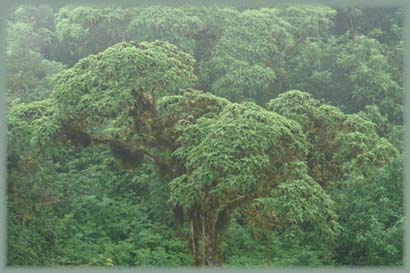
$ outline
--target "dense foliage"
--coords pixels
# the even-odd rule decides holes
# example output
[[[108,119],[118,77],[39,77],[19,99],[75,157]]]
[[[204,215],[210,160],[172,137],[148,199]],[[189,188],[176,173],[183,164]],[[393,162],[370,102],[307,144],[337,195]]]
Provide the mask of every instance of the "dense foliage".
[[[6,63],[7,72],[8,178],[8,265],[184,266],[191,265],[219,266],[258,265],[282,266],[297,265],[403,265],[403,101],[402,61],[403,57],[403,10],[399,8],[372,8],[290,7],[251,9],[219,6],[207,7],[181,7],[155,6],[120,8],[116,7],[68,6],[55,10],[47,6],[20,6],[8,20]]]

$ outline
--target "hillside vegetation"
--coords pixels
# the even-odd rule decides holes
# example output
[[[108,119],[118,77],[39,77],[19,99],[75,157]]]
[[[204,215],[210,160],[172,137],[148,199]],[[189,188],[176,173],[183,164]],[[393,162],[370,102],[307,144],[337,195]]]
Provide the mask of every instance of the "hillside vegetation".
[[[47,6],[21,6],[9,17],[6,56],[8,151],[8,220],[7,265],[190,266],[240,266],[403,265],[403,235],[403,8],[334,8],[323,6],[298,6],[252,9],[223,6],[172,7],[162,6],[128,7],[67,6],[54,10]]]

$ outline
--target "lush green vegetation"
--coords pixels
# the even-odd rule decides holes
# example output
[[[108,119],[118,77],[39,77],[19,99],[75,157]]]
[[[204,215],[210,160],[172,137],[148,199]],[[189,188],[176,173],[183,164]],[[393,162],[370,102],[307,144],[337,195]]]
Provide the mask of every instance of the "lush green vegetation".
[[[398,8],[372,8],[290,7],[251,9],[228,7],[180,7],[155,6],[123,8],[115,7],[65,7],[55,10],[45,6],[22,6],[9,18],[7,43],[8,165],[8,265],[184,266],[188,265],[225,266],[254,265],[286,266],[291,265],[403,265],[403,167],[402,110],[403,10]]]

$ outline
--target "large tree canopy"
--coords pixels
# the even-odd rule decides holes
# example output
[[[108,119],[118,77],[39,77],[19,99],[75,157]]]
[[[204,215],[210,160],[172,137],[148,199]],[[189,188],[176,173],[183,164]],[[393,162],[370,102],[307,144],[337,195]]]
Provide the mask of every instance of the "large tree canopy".
[[[86,136],[91,140],[105,143],[109,142],[126,146],[128,150],[139,150],[144,144],[149,148],[151,143],[160,140],[155,138],[161,134],[160,122],[156,117],[155,101],[158,96],[175,93],[181,88],[189,86],[196,80],[193,71],[194,59],[189,55],[184,53],[171,44],[164,42],[155,42],[138,44],[124,43],[117,44],[98,55],[92,55],[80,61],[72,68],[61,73],[56,77],[54,90],[52,96],[55,100],[57,112],[56,119],[67,132],[75,131]]]
[[[197,123],[192,124],[188,122],[180,124],[181,135],[178,140],[181,146],[174,153],[177,158],[181,158],[184,162],[185,173],[173,180],[170,184],[171,190],[170,199],[188,210],[192,239],[193,263],[213,265],[220,263],[221,256],[219,248],[232,211],[237,207],[253,202],[273,207],[269,215],[281,224],[311,221],[318,225],[328,225],[330,221],[334,221],[331,206],[331,201],[318,185],[307,175],[304,160],[306,152],[306,142],[300,125],[251,103],[229,104],[216,118],[200,118]],[[312,216],[317,212],[325,221],[317,223]],[[289,203],[300,208],[295,212],[289,207]],[[197,241],[201,241],[202,253],[198,253],[200,249]],[[298,192],[303,192],[302,196],[293,195]]]

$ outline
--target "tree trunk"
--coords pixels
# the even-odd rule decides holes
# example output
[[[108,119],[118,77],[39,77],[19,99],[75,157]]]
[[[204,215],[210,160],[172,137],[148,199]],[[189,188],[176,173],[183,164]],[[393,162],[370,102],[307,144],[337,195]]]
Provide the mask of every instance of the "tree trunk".
[[[191,235],[189,239],[189,247],[191,251],[192,257],[192,264],[193,266],[197,266],[201,265],[200,259],[199,246],[199,239],[198,237],[200,233],[200,231],[198,228],[197,214],[197,210],[195,206],[194,208],[190,209],[188,214],[189,218],[190,235]]]
[[[225,229],[229,221],[225,221],[224,227],[220,229],[221,221],[217,221],[217,215],[210,210],[208,211],[204,211],[198,207],[193,207],[189,212],[189,222],[191,234],[189,242],[189,246],[192,254],[192,266],[209,266],[213,267],[222,265],[221,245]]]
[[[211,233],[206,233],[201,237],[203,237],[203,241],[202,242],[204,247],[203,248],[203,260],[202,265],[213,267],[222,265],[222,261],[220,247],[220,243],[218,239],[216,238],[219,237]]]

